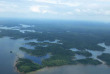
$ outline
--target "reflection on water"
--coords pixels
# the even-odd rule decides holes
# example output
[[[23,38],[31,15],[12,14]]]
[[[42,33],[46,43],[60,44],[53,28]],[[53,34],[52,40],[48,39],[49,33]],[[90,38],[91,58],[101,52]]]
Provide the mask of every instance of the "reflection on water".
[[[42,60],[45,59],[50,58],[50,55],[48,54],[44,56],[38,57],[32,56],[27,54],[26,53],[24,57],[31,60],[36,63],[41,64],[42,64]]]

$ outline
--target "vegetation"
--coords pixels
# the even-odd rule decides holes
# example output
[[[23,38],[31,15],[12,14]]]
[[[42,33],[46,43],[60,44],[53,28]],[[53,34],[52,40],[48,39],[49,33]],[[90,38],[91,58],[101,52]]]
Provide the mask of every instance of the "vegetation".
[[[34,50],[28,49],[24,47],[20,47],[19,49],[28,53],[35,56],[45,56],[46,55],[48,50],[44,48],[45,49],[38,49]]]
[[[104,23],[97,23],[95,24],[91,22],[92,23],[84,22],[66,22],[64,21],[59,23],[59,21],[55,22],[57,21],[53,22],[53,21],[49,23],[49,22],[41,22],[34,20],[36,21],[19,21],[21,22],[15,21],[8,21],[8,24],[5,19],[5,22],[1,21],[0,21],[2,24],[0,25],[9,26],[7,27],[19,26],[15,24],[23,23],[30,24],[34,24],[35,27],[31,28],[25,28],[26,31],[27,29],[34,30],[37,32],[28,32],[22,33],[18,30],[12,30],[0,29],[0,37],[4,37],[7,36],[11,38],[12,39],[18,39],[23,38],[26,40],[34,39],[39,41],[41,43],[30,42],[25,44],[33,46],[36,48],[33,50],[24,47],[20,47],[20,51],[21,50],[31,55],[36,56],[44,56],[48,53],[51,53],[52,56],[49,58],[42,61],[42,65],[40,65],[36,64],[31,61],[27,59],[19,59],[16,65],[18,70],[21,72],[25,72],[23,73],[34,71],[46,66],[59,66],[63,65],[80,63],[83,64],[90,64],[97,65],[102,63],[97,60],[95,60],[91,58],[76,60],[78,61],[74,60],[75,53],[76,54],[82,55],[88,57],[92,56],[92,54],[84,50],[87,49],[97,51],[104,51],[105,48],[98,45],[96,44],[100,43],[105,42],[106,45],[110,45],[110,32],[109,25],[106,25],[106,28]],[[107,55],[104,54],[98,57],[99,58],[107,62],[107,64],[109,64],[109,60],[108,55],[109,57],[108,53]],[[63,44],[45,42],[43,44],[42,41],[46,40],[53,41],[57,39],[61,41],[59,42]],[[68,49],[75,48],[81,50],[79,51],[74,52]],[[100,24],[101,26],[98,25],[96,24]],[[25,29],[24,28],[20,28],[23,29]],[[43,33],[38,33],[41,32]],[[56,25],[53,25],[54,24]],[[93,25],[90,25],[91,24]]]
[[[89,65],[87,64],[97,65],[102,64],[100,61],[92,59],[93,58],[86,58],[88,59],[83,59],[77,60],[77,62],[82,64]]]
[[[76,51],[75,53],[79,55],[82,55],[86,57],[91,57],[92,55],[90,52],[86,51]]]
[[[110,65],[110,54],[108,53],[103,53],[102,55],[98,56],[98,58],[106,62],[107,65]]]
[[[42,47],[47,45],[47,46],[51,44],[52,43],[44,42],[39,43],[41,42],[38,43],[34,42],[28,42],[30,43],[26,43],[26,45],[34,46],[38,46],[36,47],[41,46],[42,46]]]
[[[28,49],[24,47],[20,47],[20,50],[24,51],[32,55],[37,56],[43,56],[47,54],[47,53],[51,53],[52,55],[65,56],[72,56],[72,58],[75,54],[73,51],[69,50],[66,49],[61,46],[63,45],[57,44],[51,44],[47,47],[38,46],[36,47],[35,48],[34,50]]]
[[[29,59],[19,58],[16,65],[17,68],[20,72],[25,73],[37,70],[42,68],[42,66],[38,64],[34,63],[30,60]]]
[[[54,55],[56,56],[52,56],[51,58],[43,60],[42,63],[44,66],[58,66],[72,64],[76,64],[76,62],[72,60],[72,57],[70,56],[65,56],[65,57],[61,55]]]

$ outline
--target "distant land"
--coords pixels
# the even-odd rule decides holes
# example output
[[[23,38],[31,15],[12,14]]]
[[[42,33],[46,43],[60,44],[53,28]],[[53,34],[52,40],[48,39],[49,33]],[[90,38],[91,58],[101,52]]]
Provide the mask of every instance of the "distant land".
[[[16,61],[16,65],[15,65],[18,71],[22,73],[27,73],[41,69],[47,67],[51,67],[67,65],[75,65],[79,64],[88,65],[99,65],[103,64],[104,61],[106,65],[110,65],[110,58],[107,57],[110,57],[110,52],[106,52],[105,54],[105,51],[109,51],[110,50],[105,47],[98,44],[102,43],[101,44],[106,46],[110,46],[110,31],[109,26],[110,28],[110,23],[89,22],[75,21],[40,21],[42,20],[31,21],[23,20],[25,21],[18,20],[20,21],[13,21],[13,20],[5,22],[2,20],[0,20],[1,21],[0,26],[0,38],[8,37],[13,40],[22,39],[26,40],[28,42],[26,42],[19,47],[19,50],[29,55],[36,57],[42,57],[49,56],[43,59],[42,59],[40,63],[38,63],[28,58],[22,57],[18,57]],[[101,55],[96,56],[95,59],[93,56],[95,55],[91,52],[102,52]],[[77,55],[79,56],[83,56],[84,58],[77,59]],[[13,55],[14,52],[10,50],[9,54],[10,53],[12,53]],[[8,22],[10,23],[7,23]]]

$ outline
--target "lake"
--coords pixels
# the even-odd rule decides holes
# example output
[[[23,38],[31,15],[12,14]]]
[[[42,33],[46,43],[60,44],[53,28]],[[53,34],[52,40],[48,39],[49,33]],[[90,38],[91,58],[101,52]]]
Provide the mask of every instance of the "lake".
[[[17,57],[23,57],[33,60],[35,62],[40,64],[43,58],[49,58],[49,57],[48,53],[46,56],[41,57],[37,57],[31,56],[19,50],[19,46],[20,47],[24,45],[24,43],[33,41],[37,41],[35,40],[29,40],[29,41],[22,39],[13,40],[8,37],[3,37],[5,38],[0,38],[0,74],[20,74],[18,73],[17,73],[15,67],[14,69],[14,64],[17,59]],[[96,66],[90,65],[69,65],[57,67],[45,68],[42,69],[36,72],[30,73],[33,74],[109,74],[110,72],[110,67],[107,66],[103,64],[101,65]],[[108,49],[110,48],[110,47],[105,48]],[[101,45],[105,46],[104,44]],[[12,53],[9,52],[12,51]]]
[[[68,65],[66,66],[55,67],[49,68],[45,68],[40,70],[36,72],[30,73],[33,74],[110,74],[110,67],[109,67],[105,65],[94,66],[92,65],[85,65],[87,66],[83,65]]]
[[[47,54],[46,56],[41,57],[37,57],[29,55],[19,50],[19,47],[23,46],[26,42],[34,42],[32,41],[37,42],[36,40],[27,40],[29,41],[22,39],[13,40],[8,37],[3,37],[5,38],[0,38],[0,74],[10,74],[8,73],[13,74],[18,74],[16,71],[15,67],[14,66],[15,63],[18,57],[21,58],[25,57],[26,58],[30,59],[35,62],[41,64],[42,59],[48,58],[51,57]],[[12,51],[12,53],[9,52]]]

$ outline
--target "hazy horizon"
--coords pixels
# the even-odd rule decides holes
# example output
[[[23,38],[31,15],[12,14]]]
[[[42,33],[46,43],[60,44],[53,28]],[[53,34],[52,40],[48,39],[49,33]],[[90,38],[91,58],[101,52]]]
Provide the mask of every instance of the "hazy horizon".
[[[110,20],[110,0],[94,0],[90,1],[86,0],[67,0],[69,1],[63,0],[21,0],[17,1],[13,0],[0,0],[0,17],[5,18],[19,18],[36,19],[52,19],[57,20],[55,19],[60,20],[75,20],[88,21],[92,21],[109,22]]]

